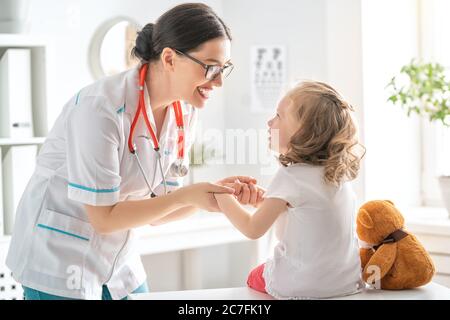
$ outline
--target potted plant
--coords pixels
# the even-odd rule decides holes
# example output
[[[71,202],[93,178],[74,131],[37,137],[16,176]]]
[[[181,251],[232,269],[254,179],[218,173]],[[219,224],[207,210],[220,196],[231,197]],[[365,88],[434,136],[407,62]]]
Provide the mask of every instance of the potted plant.
[[[428,117],[430,122],[438,122],[442,123],[445,130],[450,130],[450,81],[447,79],[445,67],[438,63],[427,63],[413,59],[410,63],[402,67],[399,75],[393,77],[387,87],[390,91],[389,101],[404,108],[409,116],[413,113],[423,116]],[[450,216],[450,162],[447,166],[447,172],[444,172],[438,177],[443,201]],[[450,145],[446,147],[450,148]]]

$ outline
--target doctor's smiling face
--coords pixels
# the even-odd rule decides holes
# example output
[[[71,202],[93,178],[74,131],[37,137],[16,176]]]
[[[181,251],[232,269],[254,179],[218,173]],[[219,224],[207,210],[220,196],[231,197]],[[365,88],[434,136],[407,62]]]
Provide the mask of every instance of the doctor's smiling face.
[[[230,60],[231,52],[231,42],[229,39],[220,37],[208,41],[202,44],[197,48],[188,52],[183,52],[175,50],[177,54],[174,60],[173,82],[174,90],[180,93],[181,99],[198,108],[203,108],[215,89],[222,86],[224,78],[230,73],[233,68]]]
[[[138,34],[135,47],[133,49],[133,55],[140,59],[142,63],[150,63],[149,80],[150,84],[155,79],[160,82],[154,87],[153,94],[159,92],[160,98],[161,106],[172,101],[182,100],[198,108],[203,108],[214,89],[222,86],[222,80],[234,69],[230,61],[232,39],[230,30],[211,8],[201,3],[186,3],[177,6],[166,12],[154,23],[148,23]]]

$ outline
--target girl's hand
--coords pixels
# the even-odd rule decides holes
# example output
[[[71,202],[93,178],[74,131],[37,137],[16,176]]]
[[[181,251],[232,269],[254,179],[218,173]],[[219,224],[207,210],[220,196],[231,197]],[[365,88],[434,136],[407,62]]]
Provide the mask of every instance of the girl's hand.
[[[171,193],[178,197],[179,200],[187,205],[193,205],[201,209],[209,211],[216,212],[220,211],[216,200],[213,193],[223,193],[234,194],[234,189],[227,186],[223,186],[211,183],[198,183],[188,186],[184,187],[177,190]]]
[[[263,197],[267,190],[257,185],[255,186],[257,189],[257,197],[255,202],[256,203],[252,205],[256,208],[259,208],[264,200],[264,198]]]
[[[222,185],[226,185],[232,183],[234,183],[236,180],[242,183],[252,183],[256,184],[257,182],[258,181],[254,178],[249,176],[232,176],[223,179],[217,182],[217,184]]]
[[[263,196],[266,191],[265,189],[259,186],[252,183],[252,182],[248,183],[244,183],[237,179],[232,183],[226,183],[222,185],[234,188],[235,192],[234,194],[239,203],[243,205],[251,205],[257,209],[263,200]]]

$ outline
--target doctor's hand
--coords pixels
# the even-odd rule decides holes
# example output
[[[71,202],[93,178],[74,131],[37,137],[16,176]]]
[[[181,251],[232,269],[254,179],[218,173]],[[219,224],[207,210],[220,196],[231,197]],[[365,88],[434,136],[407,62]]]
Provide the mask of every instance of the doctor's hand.
[[[232,187],[210,183],[197,183],[179,189],[173,193],[177,194],[180,198],[181,201],[187,204],[195,206],[199,208],[207,211],[216,212],[220,211],[216,200],[213,193],[223,193],[234,194],[235,191]]]

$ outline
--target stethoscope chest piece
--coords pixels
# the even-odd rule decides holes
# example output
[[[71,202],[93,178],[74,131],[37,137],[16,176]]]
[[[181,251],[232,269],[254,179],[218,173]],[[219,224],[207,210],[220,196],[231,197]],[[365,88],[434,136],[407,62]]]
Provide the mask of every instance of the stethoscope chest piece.
[[[170,167],[170,172],[171,176],[178,177],[185,177],[188,173],[188,167],[179,159],[177,159]]]

